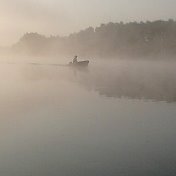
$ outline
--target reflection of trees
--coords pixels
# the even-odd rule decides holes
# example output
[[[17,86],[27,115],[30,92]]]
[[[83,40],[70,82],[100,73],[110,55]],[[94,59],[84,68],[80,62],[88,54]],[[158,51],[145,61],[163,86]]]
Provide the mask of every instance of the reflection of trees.
[[[175,72],[173,69],[169,70],[169,67],[164,69],[164,71],[162,67],[154,67],[152,70],[148,68],[142,69],[137,68],[136,70],[130,69],[131,68],[116,70],[112,69],[108,70],[95,70],[90,73],[92,74],[84,75],[79,80],[83,85],[90,89],[96,90],[100,94],[109,97],[123,98],[136,99],[153,100],[157,101],[176,102],[176,83]]]
[[[123,22],[117,23],[113,23],[103,24],[95,29],[90,27],[77,33],[73,33],[67,37],[52,36],[48,37],[43,36],[36,33],[28,33],[24,35],[21,39],[14,47],[17,51],[26,49],[28,53],[36,55],[37,54],[62,54],[73,54],[77,53],[83,55],[97,55],[105,57],[110,56],[129,56],[134,57],[139,56],[168,55],[176,55],[176,21],[172,20],[165,21],[159,20],[158,21],[150,22],[151,21],[136,23],[138,22],[133,22],[124,24]]]

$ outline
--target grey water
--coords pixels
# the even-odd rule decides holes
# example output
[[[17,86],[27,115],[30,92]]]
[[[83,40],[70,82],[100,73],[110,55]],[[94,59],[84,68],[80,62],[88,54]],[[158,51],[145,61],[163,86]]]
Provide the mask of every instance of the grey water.
[[[0,142],[0,175],[4,176],[104,176],[175,176],[176,172],[176,89],[176,62],[148,61],[131,61],[127,60],[121,61],[96,61],[92,60],[88,69],[74,69],[67,67],[57,67],[49,65],[7,64],[0,64]]]

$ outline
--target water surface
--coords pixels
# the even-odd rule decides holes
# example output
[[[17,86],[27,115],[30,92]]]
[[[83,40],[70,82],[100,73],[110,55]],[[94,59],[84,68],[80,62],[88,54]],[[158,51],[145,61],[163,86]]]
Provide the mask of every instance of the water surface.
[[[0,91],[0,121],[0,138],[1,142],[0,153],[0,175],[5,176],[82,176],[139,176],[143,175],[158,176],[170,176],[175,175],[176,171],[175,167],[176,161],[176,144],[175,140],[176,132],[176,103],[176,92],[175,63],[171,63],[138,61],[122,61],[116,62],[92,61],[88,69],[75,70],[65,67],[57,67],[44,65],[40,66],[20,64],[0,64],[0,76],[1,84]]]

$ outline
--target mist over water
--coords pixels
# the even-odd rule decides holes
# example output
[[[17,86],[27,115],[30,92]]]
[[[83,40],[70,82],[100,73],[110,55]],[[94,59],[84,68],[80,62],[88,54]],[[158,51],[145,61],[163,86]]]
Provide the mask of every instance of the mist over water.
[[[144,175],[157,176],[174,176],[176,171],[175,167],[176,157],[176,144],[175,140],[176,132],[176,110],[175,106],[176,96],[176,72],[175,68],[176,64],[174,61],[135,61],[123,60],[119,61],[111,60],[107,61],[99,60],[90,60],[90,66],[86,69],[75,69],[53,65],[46,65],[51,63],[62,64],[67,63],[69,59],[56,61],[37,59],[28,58],[21,60],[18,58],[0,64],[0,78],[1,82],[0,93],[0,105],[1,109],[0,114],[1,121],[0,126],[1,133],[0,134],[1,145],[0,152],[0,175],[5,176],[22,176],[26,175],[39,176],[54,176],[58,175],[69,176],[80,176],[85,175],[90,176],[115,176],[119,175],[128,176]],[[36,63],[45,63],[42,65],[32,65],[33,60]]]
[[[176,176],[176,144],[175,140],[176,132],[176,60],[176,25],[174,0],[160,0],[156,1],[148,0],[109,0],[96,0],[90,1],[82,0],[0,0],[0,7],[0,134],[0,176]]]

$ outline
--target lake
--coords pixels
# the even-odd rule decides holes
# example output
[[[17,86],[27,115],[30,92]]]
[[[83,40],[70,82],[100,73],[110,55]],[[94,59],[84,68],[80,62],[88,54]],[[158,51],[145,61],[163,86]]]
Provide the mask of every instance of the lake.
[[[0,114],[1,121],[0,126],[1,131],[0,136],[1,145],[0,150],[0,175],[5,176],[113,176],[175,176],[176,170],[176,87],[176,62],[148,61],[131,61],[127,60],[119,61],[109,60],[111,61],[92,60],[88,69],[72,69],[68,67],[63,67],[47,65],[34,65],[22,63],[18,64],[14,64],[0,63],[0,78],[1,82],[0,93],[0,105],[1,109]]]

